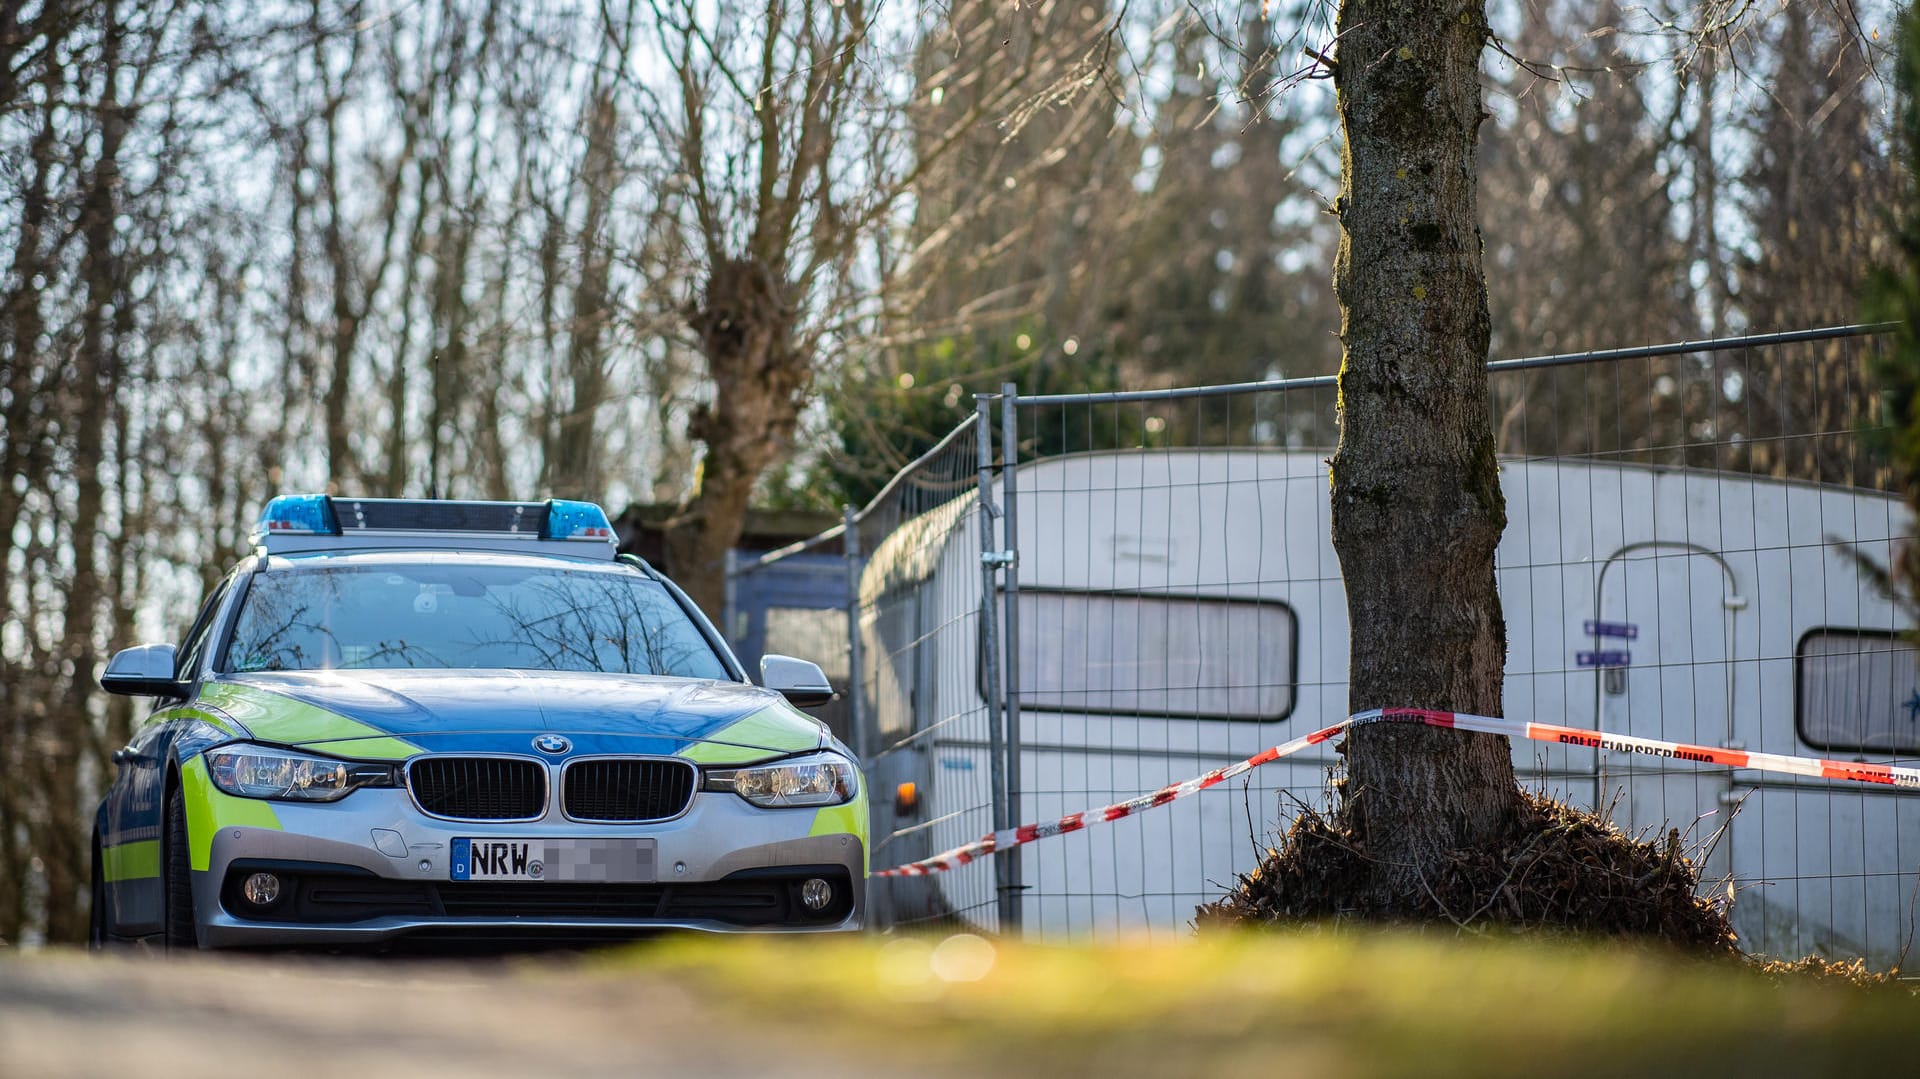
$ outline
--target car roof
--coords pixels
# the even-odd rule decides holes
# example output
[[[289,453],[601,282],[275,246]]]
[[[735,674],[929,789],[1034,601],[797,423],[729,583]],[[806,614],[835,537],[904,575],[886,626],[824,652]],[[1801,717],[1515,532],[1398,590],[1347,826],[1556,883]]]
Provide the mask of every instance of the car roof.
[[[372,568],[386,566],[484,566],[633,574],[649,579],[653,576],[641,562],[622,559],[608,560],[559,554],[483,550],[415,549],[397,547],[334,552],[326,551],[256,556],[256,568],[270,572],[331,568]]]

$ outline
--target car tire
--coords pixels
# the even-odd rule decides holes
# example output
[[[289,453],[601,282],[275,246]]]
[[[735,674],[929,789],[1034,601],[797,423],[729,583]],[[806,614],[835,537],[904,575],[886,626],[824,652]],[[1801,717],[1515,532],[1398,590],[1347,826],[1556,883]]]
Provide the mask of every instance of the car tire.
[[[197,949],[198,944],[195,923],[189,856],[189,843],[184,793],[177,785],[170,795],[166,817],[163,872],[164,878],[164,946],[168,951]]]
[[[104,949],[108,941],[107,918],[107,892],[103,875],[103,858],[97,833],[93,838],[91,855],[90,918],[88,944],[90,950],[98,951]]]

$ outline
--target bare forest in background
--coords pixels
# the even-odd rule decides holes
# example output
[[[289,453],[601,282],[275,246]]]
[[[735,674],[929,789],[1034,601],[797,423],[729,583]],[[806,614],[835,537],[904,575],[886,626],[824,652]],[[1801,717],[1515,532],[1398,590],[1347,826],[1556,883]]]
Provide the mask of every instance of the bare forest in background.
[[[94,675],[114,648],[178,636],[270,492],[326,490],[377,496],[566,497],[673,504],[668,568],[710,607],[748,503],[827,506],[865,499],[1004,379],[1033,392],[1188,384],[1331,373],[1341,356],[1331,274],[1341,153],[1327,71],[1333,9],[1318,1],[878,5],[872,0],[267,2],[0,2],[0,401],[4,428],[0,579],[0,942],[82,939],[91,811],[137,707],[99,692]],[[1850,322],[1895,190],[1881,12],[1772,2],[1725,36],[1662,33],[1718,8],[1531,0],[1492,6],[1479,177],[1495,357]],[[1596,385],[1546,373],[1492,403],[1501,452],[1586,452],[1579,425],[1557,422],[1630,394],[1648,423],[1639,448],[1657,454],[1665,431],[1723,441],[1722,465],[1853,482],[1852,464],[1770,457],[1769,430],[1851,429],[1820,369],[1715,371],[1681,365],[1651,386]]]

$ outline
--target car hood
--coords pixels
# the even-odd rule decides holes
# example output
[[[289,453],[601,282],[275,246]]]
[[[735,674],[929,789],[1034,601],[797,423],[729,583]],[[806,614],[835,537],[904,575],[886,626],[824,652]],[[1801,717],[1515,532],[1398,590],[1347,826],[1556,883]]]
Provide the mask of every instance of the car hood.
[[[231,674],[207,682],[195,704],[245,729],[250,738],[353,757],[397,759],[423,752],[535,753],[534,739],[557,734],[570,744],[558,752],[540,750],[555,758],[604,753],[677,755],[705,763],[743,763],[832,745],[826,726],[794,708],[778,693],[739,683],[636,675],[537,671],[407,670],[357,670]]]

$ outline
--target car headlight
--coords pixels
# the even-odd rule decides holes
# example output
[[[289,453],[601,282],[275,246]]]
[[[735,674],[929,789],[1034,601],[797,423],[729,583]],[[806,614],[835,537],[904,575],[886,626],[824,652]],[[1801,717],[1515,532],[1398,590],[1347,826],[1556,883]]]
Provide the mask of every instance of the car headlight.
[[[210,749],[206,754],[209,773],[214,785],[228,794],[254,798],[309,801],[333,801],[362,786],[398,786],[397,776],[392,765],[339,760],[259,745],[237,744]]]
[[[753,767],[707,770],[703,788],[713,791],[731,791],[754,805],[769,808],[829,806],[848,802],[855,796],[859,781],[855,764],[837,754],[821,753],[810,756],[786,760]]]

